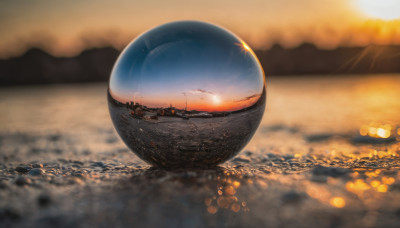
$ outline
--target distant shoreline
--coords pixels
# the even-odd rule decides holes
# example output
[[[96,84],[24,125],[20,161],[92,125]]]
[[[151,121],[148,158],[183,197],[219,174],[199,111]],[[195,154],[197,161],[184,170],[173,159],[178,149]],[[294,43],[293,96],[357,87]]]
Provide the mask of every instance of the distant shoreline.
[[[341,47],[331,50],[323,50],[318,48],[312,44],[305,43],[295,48],[285,49],[279,45],[275,45],[268,50],[256,50],[255,52],[261,63],[267,76],[284,76],[295,77],[319,75],[362,74],[383,74],[400,73],[400,46],[378,46],[376,45],[364,47]],[[99,82],[107,82],[113,66],[120,52],[112,47],[105,47],[103,48],[89,49],[74,57],[55,57],[39,49],[35,48],[29,50],[21,56],[8,59],[0,59],[0,86],[44,84],[84,83]]]

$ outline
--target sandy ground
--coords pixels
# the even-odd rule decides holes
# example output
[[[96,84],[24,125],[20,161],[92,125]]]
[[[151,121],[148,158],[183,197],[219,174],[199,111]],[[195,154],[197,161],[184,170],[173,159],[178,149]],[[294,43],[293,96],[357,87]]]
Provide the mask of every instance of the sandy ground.
[[[274,79],[268,82],[268,100],[267,111],[259,129],[247,147],[236,157],[214,169],[204,170],[181,170],[167,171],[149,166],[127,148],[114,130],[107,112],[105,85],[57,86],[2,89],[0,95],[0,227],[162,227],[398,227],[400,223],[400,142],[395,128],[400,124],[399,76],[383,77],[371,76],[364,78],[343,78],[335,80],[301,79]],[[360,129],[377,127],[391,126],[391,135],[387,140],[360,136]]]

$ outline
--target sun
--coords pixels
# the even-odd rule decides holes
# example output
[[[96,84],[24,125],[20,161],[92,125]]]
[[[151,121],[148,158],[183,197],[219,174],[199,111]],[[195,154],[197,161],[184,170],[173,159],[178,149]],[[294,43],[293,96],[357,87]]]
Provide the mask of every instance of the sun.
[[[221,103],[221,101],[220,97],[216,95],[212,95],[212,97],[211,97],[214,104],[217,105]]]
[[[400,0],[355,0],[355,2],[358,8],[366,15],[370,17],[385,20],[390,20],[399,19],[400,17]]]

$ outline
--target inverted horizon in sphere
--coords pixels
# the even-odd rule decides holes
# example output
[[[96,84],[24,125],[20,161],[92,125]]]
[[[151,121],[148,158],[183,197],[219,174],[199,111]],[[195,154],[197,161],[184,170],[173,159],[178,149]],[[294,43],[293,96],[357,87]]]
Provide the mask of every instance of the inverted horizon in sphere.
[[[202,22],[191,21],[187,22],[175,22],[163,25],[145,34],[134,41],[121,55],[113,70],[109,90],[114,99],[122,103],[130,102],[137,103],[152,108],[165,108],[173,106],[181,109],[203,111],[233,111],[246,108],[256,103],[263,91],[264,83],[262,68],[251,49],[244,42],[234,35],[219,27]]]

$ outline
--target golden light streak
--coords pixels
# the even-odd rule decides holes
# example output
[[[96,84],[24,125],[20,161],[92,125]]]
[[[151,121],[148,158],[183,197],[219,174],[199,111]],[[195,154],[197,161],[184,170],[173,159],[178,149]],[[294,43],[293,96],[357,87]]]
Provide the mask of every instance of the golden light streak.
[[[248,51],[253,51],[251,49],[246,43],[242,42],[243,44],[243,48]]]
[[[252,54],[253,55],[255,55],[252,49],[243,41],[239,42],[241,43],[236,43],[237,46],[241,47],[244,52],[248,52]]]

